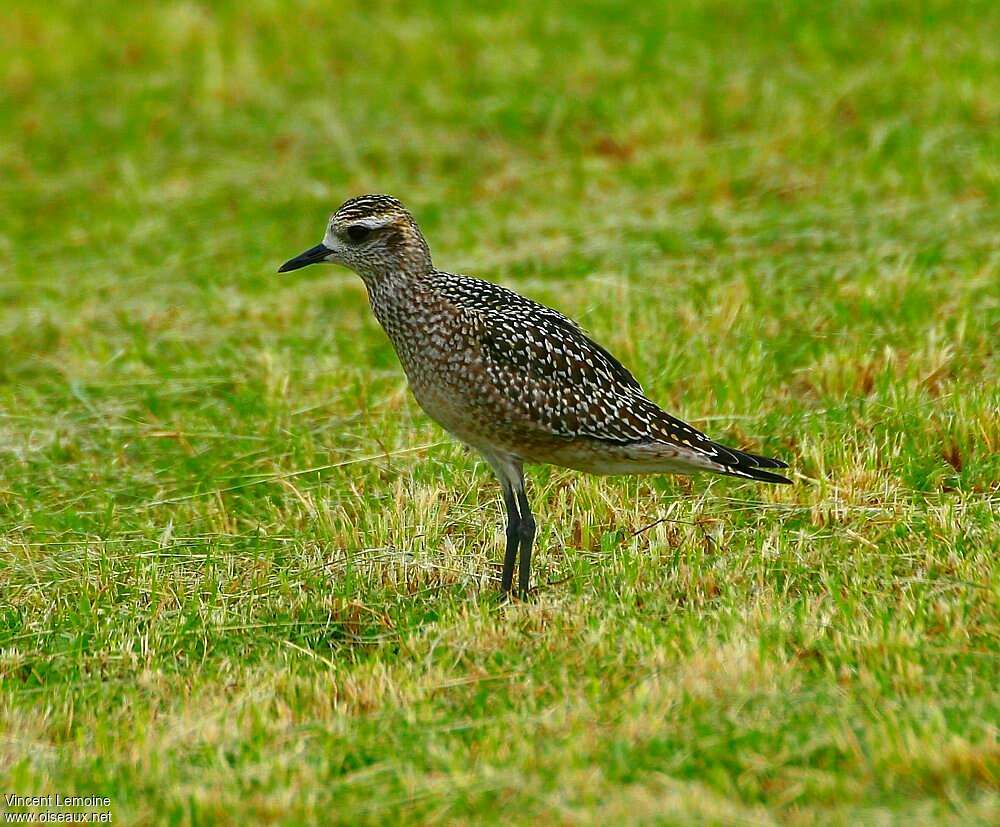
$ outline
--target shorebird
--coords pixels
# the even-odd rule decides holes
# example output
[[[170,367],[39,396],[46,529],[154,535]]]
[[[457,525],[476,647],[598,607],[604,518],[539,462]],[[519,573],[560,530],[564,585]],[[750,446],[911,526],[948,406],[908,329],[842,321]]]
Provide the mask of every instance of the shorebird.
[[[719,445],[697,429],[665,412],[645,395],[638,381],[614,356],[587,336],[580,326],[560,313],[497,284],[435,269],[427,243],[412,214],[396,199],[386,195],[364,195],[347,200],[329,219],[322,242],[281,265],[279,274],[322,262],[340,264],[358,273],[366,286],[372,310],[394,346],[417,402],[432,419],[483,456],[500,481],[507,516],[506,545],[501,582],[503,595],[509,597],[518,556],[518,595],[523,598],[529,590],[530,565],[536,525],[525,490],[524,463],[546,463],[600,475],[710,472],[771,483],[790,483],[789,479],[761,468],[787,468],[785,462]]]

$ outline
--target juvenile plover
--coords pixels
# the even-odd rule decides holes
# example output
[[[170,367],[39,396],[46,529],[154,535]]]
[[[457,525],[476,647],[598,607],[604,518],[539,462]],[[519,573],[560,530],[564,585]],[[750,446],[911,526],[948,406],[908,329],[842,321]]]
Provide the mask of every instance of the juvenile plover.
[[[504,595],[510,594],[519,550],[518,595],[528,593],[531,555],[536,526],[525,491],[524,463],[547,463],[596,474],[692,473],[706,471],[770,483],[790,483],[789,479],[761,468],[785,468],[787,463],[723,446],[696,429],[665,412],[649,399],[629,370],[571,320],[556,311],[491,282],[435,270],[427,242],[410,212],[396,199],[386,195],[363,195],[346,201],[329,220],[322,242],[279,267],[282,273],[325,261],[352,268],[365,283],[373,312],[393,344],[418,403],[430,417],[485,458],[500,481],[507,513],[506,546],[501,582]]]

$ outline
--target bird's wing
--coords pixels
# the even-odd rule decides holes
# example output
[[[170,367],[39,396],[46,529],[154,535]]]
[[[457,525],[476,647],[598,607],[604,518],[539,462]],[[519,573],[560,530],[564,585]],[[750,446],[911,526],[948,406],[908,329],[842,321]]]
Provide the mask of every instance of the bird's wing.
[[[432,275],[434,290],[459,307],[479,313],[486,312],[499,317],[510,317],[514,324],[534,325],[551,331],[560,338],[579,342],[588,349],[590,359],[601,372],[607,373],[614,382],[641,393],[642,389],[638,381],[616,358],[600,345],[590,339],[577,323],[557,311],[501,286],[475,278],[436,271]]]
[[[548,318],[533,313],[511,314],[481,309],[476,310],[482,351],[482,365],[492,391],[507,404],[513,416],[530,422],[540,431],[563,438],[586,437],[613,443],[624,444],[652,439],[652,414],[659,409],[645,398],[631,374],[579,329],[552,324]]]
[[[493,392],[501,398],[512,416],[549,435],[570,439],[582,437],[617,445],[658,443],[675,446],[698,464],[732,475],[777,481],[787,480],[755,470],[757,466],[786,467],[782,462],[744,453],[717,443],[697,429],[663,411],[643,394],[636,383],[622,380],[620,373],[609,367],[607,359],[621,365],[577,328],[568,331],[541,318],[479,309],[476,313],[479,322],[483,367]]]

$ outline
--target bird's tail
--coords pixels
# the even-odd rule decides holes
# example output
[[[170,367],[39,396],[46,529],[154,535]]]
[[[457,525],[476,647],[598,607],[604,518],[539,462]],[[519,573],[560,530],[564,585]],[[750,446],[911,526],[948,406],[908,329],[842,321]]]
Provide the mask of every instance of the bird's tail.
[[[714,447],[718,450],[718,455],[713,458],[712,469],[718,473],[741,478],[781,484],[792,484],[791,480],[781,475],[760,469],[763,468],[788,468],[787,463],[776,459],[744,452],[715,443]]]

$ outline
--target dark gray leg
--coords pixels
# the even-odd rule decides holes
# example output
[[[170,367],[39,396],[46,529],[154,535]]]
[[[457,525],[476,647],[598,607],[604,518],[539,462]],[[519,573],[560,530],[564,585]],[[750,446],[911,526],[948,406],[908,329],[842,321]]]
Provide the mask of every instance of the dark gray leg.
[[[516,499],[512,486],[507,482],[502,480],[501,482],[507,514],[506,539],[506,547],[502,575],[502,593],[504,597],[508,597],[512,589],[513,572],[521,535],[521,522]]]
[[[522,462],[514,456],[483,451],[483,455],[493,469],[501,485],[507,516],[505,554],[501,580],[502,596],[508,599],[512,592],[514,566],[520,549],[520,567],[518,595],[523,598],[528,592],[532,544],[535,532],[535,523],[525,493]]]
[[[529,590],[531,557],[536,525],[524,490],[523,477],[517,495],[517,501],[520,513],[519,533],[520,537],[520,551],[518,596],[523,600],[527,595]]]

